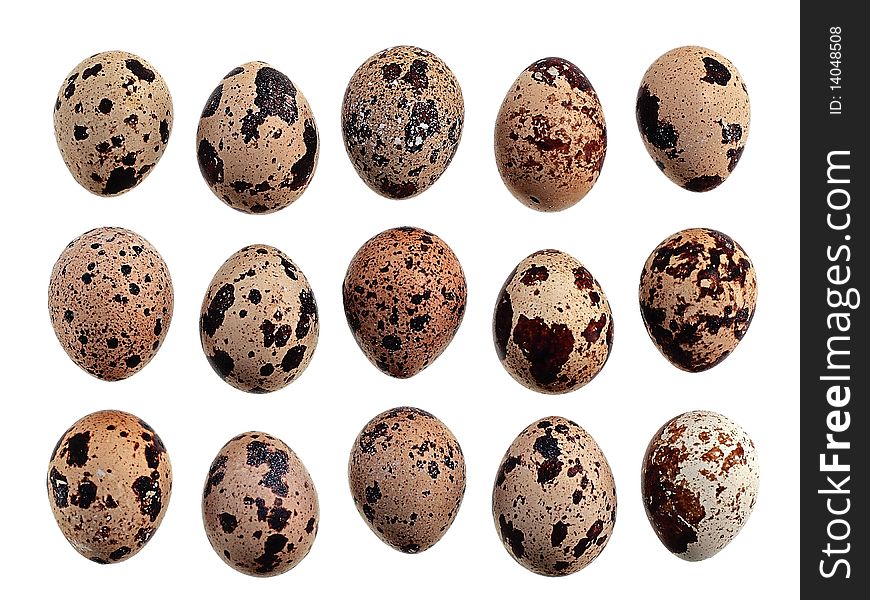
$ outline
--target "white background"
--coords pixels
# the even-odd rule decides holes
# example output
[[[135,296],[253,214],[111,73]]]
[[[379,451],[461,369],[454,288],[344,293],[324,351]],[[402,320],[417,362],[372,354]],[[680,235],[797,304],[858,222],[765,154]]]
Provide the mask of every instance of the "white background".
[[[607,594],[618,597],[797,596],[798,521],[799,83],[797,6],[763,2],[525,3],[359,2],[344,8],[324,2],[101,2],[66,2],[57,10],[29,2],[5,8],[0,75],[2,113],[2,286],[0,318],[3,390],[0,554],[4,597],[147,595],[151,597],[268,595],[442,598],[475,592],[500,597]],[[576,420],[594,436],[608,457],[618,486],[618,515],[613,537],[600,557],[581,573],[558,579],[540,578],[514,563],[502,547],[490,514],[491,489],[500,459],[515,436],[530,422],[553,413]],[[169,265],[176,293],[175,313],[163,348],[144,370],[126,381],[104,384],[74,366],[55,339],[46,310],[48,275],[64,244],[90,228],[107,225],[127,226],[152,241]],[[77,555],[55,526],[45,490],[46,465],[57,438],[79,417],[105,407],[129,411],[150,422],[167,444],[174,471],[173,494],[161,529],[137,557],[116,566],[98,566]],[[416,44],[437,53],[454,71],[464,92],[467,120],[453,164],[431,190],[409,201],[389,201],[374,194],[359,180],[343,149],[339,116],[344,87],[359,63],[384,47]],[[268,61],[295,81],[312,105],[321,139],[319,165],[308,190],[296,203],[274,215],[250,216],[233,211],[212,195],[198,172],[194,146],[198,116],[210,92],[229,69],[252,59]],[[350,334],[342,310],[340,286],[349,259],[366,239],[387,228],[404,224],[426,227],[448,241],[464,266],[469,288],[468,311],[453,343],[431,367],[408,381],[392,380],[367,363]],[[743,532],[722,553],[703,563],[689,564],[668,554],[646,521],[639,488],[641,459],[650,436],[670,417],[697,408],[716,410],[739,422],[756,441],[762,470],[759,501]],[[300,380],[271,396],[244,395],[215,377],[200,348],[197,324],[202,297],[213,274],[232,252],[254,242],[271,244],[287,252],[307,274],[318,300],[322,334],[312,362]],[[491,318],[500,286],[517,261],[539,248],[559,248],[579,258],[600,281],[614,310],[615,340],[611,358],[596,380],[573,394],[551,397],[524,390],[499,365],[491,337]],[[580,204],[562,213],[536,213],[515,201],[500,182],[491,150],[494,120],[506,90],[527,64],[551,54],[572,60],[584,71],[601,97],[608,128],[608,152],[599,182]],[[97,198],[78,186],[66,170],[53,139],[52,105],[63,78],[84,56],[120,48],[146,57],[166,79],[174,99],[175,124],[162,162],[138,188],[115,199]],[[321,504],[320,532],[308,557],[286,575],[259,581],[227,568],[209,546],[200,520],[200,494],[209,464],[226,439],[255,428],[283,438],[305,462],[316,484]],[[375,539],[353,507],[346,479],[347,454],[358,430],[378,412],[404,403],[430,410],[452,429],[464,449],[468,478],[466,497],[454,525],[434,548],[418,556],[401,555]],[[711,226],[736,238],[756,264],[760,293],[757,314],[743,342],[723,364],[703,374],[681,373],[659,355],[644,330],[636,298],[640,269],[651,250],[669,234],[690,226]],[[751,130],[741,164],[720,188],[700,196],[680,189],[660,174],[644,149],[635,124],[634,103],[640,79],[652,60],[673,47],[689,44],[709,46],[734,61],[748,86],[752,111]]]

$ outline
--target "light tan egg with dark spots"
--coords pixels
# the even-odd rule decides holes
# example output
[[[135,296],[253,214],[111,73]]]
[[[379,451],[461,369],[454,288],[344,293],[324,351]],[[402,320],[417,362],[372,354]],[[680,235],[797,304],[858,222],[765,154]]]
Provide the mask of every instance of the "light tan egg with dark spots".
[[[295,567],[308,553],[316,537],[319,521],[319,501],[313,482],[305,466],[293,451],[281,440],[262,432],[249,432],[237,436],[224,445],[210,467],[203,490],[202,513],[205,530],[213,549],[228,565],[245,574],[261,577],[279,575]]]
[[[368,526],[383,542],[404,553],[422,553],[440,540],[455,519],[464,495],[466,483],[465,463],[461,448],[451,431],[438,419],[428,412],[412,407],[399,407],[382,413],[371,420],[358,435],[351,450],[348,471],[349,484],[355,505]]]
[[[257,214],[274,212],[291,204],[307,189],[316,167],[319,151],[318,131],[312,111],[304,95],[286,75],[266,63],[254,61],[246,63],[230,71],[210,95],[201,114],[197,135],[197,157],[202,175],[214,194],[231,207],[243,212]]]
[[[464,103],[461,88],[454,74],[442,60],[430,52],[414,46],[396,46],[369,57],[354,73],[347,86],[342,107],[342,129],[346,150],[358,174],[373,191],[390,199],[406,199],[422,193],[438,180],[450,164],[460,141],[464,119]]]
[[[646,149],[661,171],[676,184],[690,191],[703,192],[719,186],[733,171],[742,155],[749,134],[750,104],[746,86],[735,66],[725,57],[712,50],[696,46],[686,46],[671,50],[660,57],[649,67],[642,80],[636,102],[637,123]]]
[[[615,485],[609,465],[603,453],[593,438],[575,422],[556,416],[536,421],[524,429],[507,450],[497,474],[492,497],[492,511],[495,525],[506,550],[519,564],[536,573],[549,576],[567,575],[581,570],[598,557],[611,537],[615,523],[617,502]]]
[[[114,196],[123,193],[139,184],[153,169],[162,156],[168,142],[173,122],[173,104],[166,83],[153,66],[140,57],[124,51],[109,51],[94,55],[83,61],[72,70],[62,84],[54,106],[54,128],[56,140],[64,161],[73,176],[84,188],[97,195]]]
[[[556,250],[542,250],[532,254],[519,263],[503,285],[495,310],[493,321],[493,336],[498,356],[508,373],[518,382],[534,391],[551,394],[566,393],[584,386],[598,374],[608,359],[613,344],[613,318],[607,298],[598,282],[582,264],[569,254]]]
[[[215,372],[230,385],[245,392],[264,393],[281,389],[301,375],[311,361],[319,336],[319,318],[314,294],[304,274],[286,254],[269,245],[250,245],[236,252],[224,263],[212,279],[201,306],[200,331],[202,348]]]
[[[67,540],[82,556],[101,564],[119,562],[134,556],[150,540],[164,517],[172,489],[172,471],[168,455],[161,439],[147,423],[130,414],[113,410],[94,412],[78,420],[59,439],[48,466],[47,487],[50,504],[56,521]]]
[[[561,58],[549,57],[535,62],[520,74],[505,97],[496,120],[495,131],[495,153],[498,169],[504,183],[515,197],[529,207],[546,212],[563,210],[579,202],[591,189],[600,175],[607,147],[606,126],[602,108],[596,92],[582,71],[571,62]]]
[[[103,380],[114,381],[126,378],[142,369],[155,355],[166,335],[171,322],[174,302],[172,282],[166,265],[156,249],[145,239],[133,231],[116,227],[103,227],[86,232],[68,244],[57,260],[52,271],[48,293],[49,314],[57,338],[72,361],[88,373]]]
[[[757,296],[757,281],[753,265],[743,248],[727,235],[712,229],[694,228],[676,233],[662,242],[647,259],[642,272],[639,290],[641,313],[648,333],[658,349],[674,366],[689,372],[704,371],[717,365],[733,351],[746,334],[755,312]]]
[[[467,291],[465,276],[457,257],[443,240],[428,231],[413,227],[399,227],[382,232],[369,240],[359,249],[349,265],[343,284],[343,299],[346,318],[356,341],[368,359],[381,371],[396,378],[409,378],[429,366],[447,347],[461,324],[466,305]]]
[[[756,502],[759,484],[759,463],[754,443],[738,424],[715,412],[696,410],[679,415],[662,426],[650,442],[644,457],[642,472],[642,493],[647,516],[660,541],[675,555],[689,561],[699,561],[712,557],[730,543],[743,527]]]

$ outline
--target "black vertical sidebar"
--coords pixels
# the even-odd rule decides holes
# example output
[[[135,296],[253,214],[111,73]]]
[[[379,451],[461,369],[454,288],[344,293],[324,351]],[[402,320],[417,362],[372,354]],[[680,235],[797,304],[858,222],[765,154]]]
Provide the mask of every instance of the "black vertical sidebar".
[[[870,234],[868,147],[870,97],[867,91],[867,39],[870,35],[864,6],[859,3],[817,2],[801,6],[801,105],[800,224],[801,294],[801,426],[801,591],[808,598],[850,599],[870,596],[870,567],[867,526],[870,447],[870,401],[867,311],[870,304],[868,238]]]

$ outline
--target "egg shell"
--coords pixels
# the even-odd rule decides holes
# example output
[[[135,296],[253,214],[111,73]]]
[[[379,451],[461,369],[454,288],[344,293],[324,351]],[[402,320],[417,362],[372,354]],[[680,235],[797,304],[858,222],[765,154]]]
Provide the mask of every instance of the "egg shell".
[[[54,106],[54,128],[56,140],[64,161],[70,172],[79,184],[92,193],[104,196],[119,195],[136,186],[153,170],[165,150],[173,124],[173,104],[166,83],[153,66],[142,58],[125,51],[109,51],[94,55],[83,61],[72,70],[62,84]]]
[[[281,440],[262,432],[248,432],[235,437],[222,448],[210,467],[203,490],[202,513],[205,531],[214,550],[229,566],[248,575],[263,577],[279,575],[295,567],[308,553],[315,539],[319,523],[319,506],[317,493],[310,475],[297,455]]]
[[[366,242],[351,260],[343,284],[343,299],[346,318],[356,341],[369,360],[381,371],[397,378],[409,378],[427,367],[445,350],[457,331],[465,311],[467,295],[466,279],[458,259],[446,243],[437,236],[423,229],[412,227],[399,227],[382,232]]]
[[[753,265],[743,248],[727,235],[712,229],[694,228],[676,233],[661,243],[648,258],[642,271],[639,292],[641,312],[648,333],[659,350],[675,366],[688,372],[698,372],[714,367],[727,357],[744,337],[755,313],[757,296],[757,281]]]
[[[466,484],[465,462],[461,448],[453,434],[441,421],[428,412],[412,407],[399,407],[382,413],[371,420],[357,436],[351,451],[348,469],[348,477],[354,503],[361,516],[372,531],[385,543],[401,552],[413,554],[425,551],[441,539],[455,519],[464,495]]]
[[[47,489],[51,508],[58,525],[69,542],[82,556],[101,564],[120,562],[138,553],[154,534],[164,517],[172,489],[172,472],[168,454],[160,438],[149,425],[134,415],[114,410],[94,412],[78,420],[59,439],[48,466]]]
[[[52,271],[48,293],[49,313],[56,337],[72,361],[95,377],[109,381],[124,379],[139,371],[153,358],[166,336],[172,319],[174,299],[172,283],[167,266],[155,248],[145,239],[133,231],[116,227],[102,227],[86,232],[68,244],[56,262]]]
[[[495,525],[506,550],[519,564],[536,573],[549,576],[567,575],[581,570],[599,556],[612,535],[617,505],[615,484],[608,462],[594,439],[574,421],[554,416],[536,421],[524,429],[508,448],[496,477],[492,499],[492,511]]]
[[[535,62],[520,74],[505,97],[496,120],[495,133],[495,153],[498,169],[504,183],[515,197],[528,207],[541,211],[559,211],[574,205],[588,193],[599,177],[607,147],[606,126],[599,98],[583,72],[574,64],[562,58],[550,57]]]
[[[294,202],[307,188],[316,168],[319,152],[318,132],[312,111],[305,97],[288,77],[267,63],[254,61],[246,63],[230,71],[210,95],[201,114],[197,134],[197,157],[202,175],[214,194],[228,205],[242,212],[259,214],[275,212]]]
[[[397,46],[373,55],[355,71],[347,86],[342,107],[342,129],[346,150],[358,174],[373,191],[388,198],[403,199],[422,193],[440,177],[451,162],[460,141],[464,119],[464,102],[460,86],[454,74],[442,60],[430,52],[414,46]]]
[[[225,381],[236,388],[247,392],[264,393],[281,389],[301,375],[311,361],[319,336],[319,318],[315,297],[305,275],[288,256],[276,248],[265,245],[250,245],[236,252],[223,264],[212,279],[201,306],[200,333],[202,347],[214,371]]]
[[[686,46],[671,50],[660,57],[651,65],[643,77],[637,98],[636,111],[637,123],[646,149],[661,171],[677,185],[694,192],[708,191],[720,185],[733,171],[742,155],[749,134],[750,107],[747,89],[738,71],[728,59],[712,50],[696,46]]]
[[[566,393],[584,386],[596,376],[608,359],[613,341],[613,318],[608,301],[600,285],[586,268],[569,254],[556,250],[542,250],[532,254],[519,263],[503,285],[493,316],[493,336],[498,357],[509,374],[517,381],[531,390],[551,394]]]
[[[747,520],[756,502],[759,484],[759,465],[754,443],[736,423],[715,412],[697,410],[682,414],[667,422],[653,437],[645,453],[642,471],[643,499],[648,519],[660,540],[674,555],[689,561],[700,561],[715,555],[737,535]]]

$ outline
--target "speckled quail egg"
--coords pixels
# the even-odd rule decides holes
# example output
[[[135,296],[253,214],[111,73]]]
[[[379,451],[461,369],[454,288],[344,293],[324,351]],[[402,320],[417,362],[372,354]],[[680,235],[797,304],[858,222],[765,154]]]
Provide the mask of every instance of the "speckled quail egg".
[[[132,231],[116,227],[103,227],[86,232],[68,244],[54,265],[49,286],[48,303],[51,320],[56,336],[70,358],[81,368],[98,378],[109,381],[124,379],[140,370],[153,358],[166,335],[170,325],[173,309],[173,288],[168,269],[155,248],[144,238]]]
[[[461,136],[464,118],[464,102],[458,81],[447,65],[431,52],[412,46],[396,46],[374,55],[358,68],[348,83],[342,107],[342,128],[346,150],[358,174],[372,190],[383,196],[394,199],[404,199],[422,193],[444,173],[455,153]]]
[[[606,458],[593,438],[575,422],[556,416],[536,421],[524,429],[507,450],[497,474],[492,497],[493,518],[506,550],[519,564],[536,573],[549,576],[567,575],[581,570],[598,557],[611,537],[615,522],[617,504],[614,480]]]
[[[239,250],[224,263],[212,279],[202,304],[200,322],[200,334],[202,347],[214,371],[229,384],[243,391],[261,393],[274,391],[282,388],[302,374],[312,358],[319,337],[319,318],[314,294],[304,274],[290,258],[278,249],[265,245],[252,245]]]
[[[687,46],[671,50],[657,59],[645,73],[637,96],[636,109],[637,123],[646,149],[661,171],[676,184],[690,191],[703,192],[719,186],[735,168],[742,154],[749,133],[750,107],[746,86],[734,65],[722,55],[703,47]]]
[[[313,114],[305,97],[288,77],[273,67],[263,62],[249,62],[230,71],[210,95],[201,114],[197,135],[197,155],[201,173],[215,195],[233,208],[246,213],[270,213],[281,209],[293,202],[306,190],[316,168],[319,147],[317,130]]]
[[[460,263],[448,245],[437,236],[423,229],[412,227],[399,227],[382,232],[365,243],[351,260],[343,284],[343,298],[346,317],[354,337],[368,359],[381,371],[397,378],[409,378],[427,367],[442,353],[453,338],[462,320],[466,305],[467,291],[465,277]]]
[[[164,517],[172,489],[172,471],[168,455],[161,439],[147,423],[128,413],[106,409],[81,418],[61,436],[52,454],[48,469],[47,488],[52,511],[60,529],[72,546],[84,557],[101,564],[119,562],[132,557],[150,540]]]
[[[515,197],[529,207],[542,211],[559,211],[574,205],[588,193],[599,177],[605,156],[607,143],[604,115],[597,94],[584,74],[576,65],[562,58],[551,57],[536,61],[520,74],[508,92],[501,106],[495,125],[495,153],[498,169],[505,184]]]
[[[642,493],[648,519],[660,540],[672,554],[689,561],[700,561],[715,555],[737,535],[747,520],[756,502],[759,483],[759,465],[754,443],[736,423],[715,412],[697,410],[682,414],[667,422],[652,438],[645,454],[642,471]]]
[[[109,51],[94,55],[83,61],[72,70],[62,84],[54,106],[54,127],[56,140],[64,161],[77,182],[90,192],[104,196],[116,196],[138,185],[160,160],[168,142],[173,122],[173,109],[171,97],[165,81],[147,61],[131,53],[120,51]]]
[[[535,391],[552,394],[569,392],[584,386],[596,376],[608,359],[613,341],[613,318],[608,301],[600,285],[586,268],[572,256],[557,250],[542,250],[532,254],[519,263],[503,285],[494,313],[493,336],[498,356],[508,373],[521,384]]]
[[[209,470],[204,487],[202,505],[203,522],[209,540],[214,550],[228,565],[245,574],[262,577],[279,575],[295,567],[308,553],[316,537],[319,520],[319,506],[317,493],[310,475],[297,455],[281,440],[261,432],[249,432],[234,437],[220,450]]]
[[[464,456],[458,442],[450,430],[438,419],[428,412],[413,407],[400,407],[382,413],[371,420],[358,435],[351,451],[348,470],[349,483],[355,505],[370,529],[386,544],[405,553],[422,553],[440,540],[455,519],[464,495],[466,480]]]
[[[659,244],[647,260],[642,271],[639,292],[641,313],[649,335],[662,354],[675,366],[688,372],[699,372],[717,365],[733,351],[746,333],[755,313],[757,294],[756,274],[751,261],[741,246],[728,236],[712,229],[695,228],[678,232]]]

